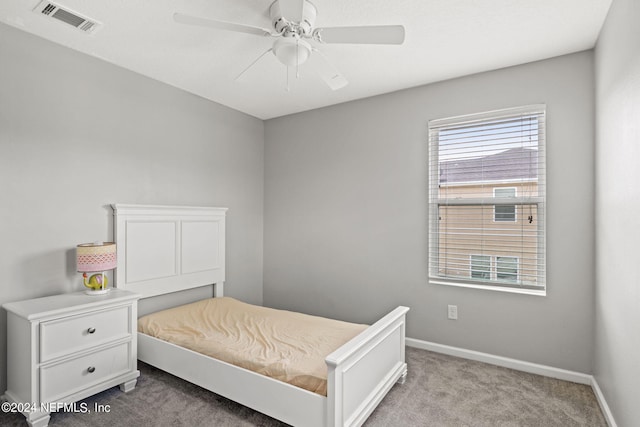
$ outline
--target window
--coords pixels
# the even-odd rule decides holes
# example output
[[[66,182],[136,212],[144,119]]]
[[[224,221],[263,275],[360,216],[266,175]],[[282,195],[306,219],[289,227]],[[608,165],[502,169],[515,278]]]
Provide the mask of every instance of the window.
[[[519,259],[516,257],[498,256],[494,257],[487,255],[470,255],[470,276],[472,279],[491,280],[497,280],[511,282],[516,282],[518,278]]]
[[[436,283],[533,293],[545,293],[545,109],[544,104],[493,112],[429,121],[429,282]]]
[[[482,279],[489,280],[491,277],[491,257],[486,255],[471,255],[471,277],[475,279]]]
[[[516,205],[494,205],[494,221],[498,222],[501,221],[516,222]],[[511,187],[501,188],[494,188],[493,193],[495,197],[516,197],[516,188]]]
[[[496,256],[496,276],[497,280],[500,280],[513,282],[517,282],[518,276],[518,257],[512,257]]]

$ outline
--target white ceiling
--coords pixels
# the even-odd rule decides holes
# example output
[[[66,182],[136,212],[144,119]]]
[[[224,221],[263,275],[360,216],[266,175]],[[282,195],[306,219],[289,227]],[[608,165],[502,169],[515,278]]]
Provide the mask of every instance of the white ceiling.
[[[363,45],[315,44],[350,83],[337,91],[330,90],[306,63],[300,66],[300,78],[290,74],[290,91],[287,87],[286,68],[271,54],[266,55],[237,82],[234,78],[273,44],[272,38],[177,24],[172,20],[175,12],[270,29],[269,8],[273,0],[53,0],[57,4],[103,24],[94,34],[86,34],[64,23],[33,12],[40,0],[1,0],[0,5],[0,21],[41,37],[120,66],[262,119],[266,119],[470,74],[529,62],[589,49],[594,46],[612,0],[312,0],[318,11],[316,27],[398,24],[405,26],[406,38],[403,45]]]

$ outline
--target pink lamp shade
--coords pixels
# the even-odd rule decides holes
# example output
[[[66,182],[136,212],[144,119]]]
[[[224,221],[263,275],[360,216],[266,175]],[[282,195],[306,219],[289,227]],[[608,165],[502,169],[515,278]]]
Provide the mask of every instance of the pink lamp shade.
[[[104,272],[103,271],[115,269],[117,265],[116,246],[115,242],[100,242],[98,243],[89,243],[77,245],[76,256],[77,254],[77,271],[80,272]]]

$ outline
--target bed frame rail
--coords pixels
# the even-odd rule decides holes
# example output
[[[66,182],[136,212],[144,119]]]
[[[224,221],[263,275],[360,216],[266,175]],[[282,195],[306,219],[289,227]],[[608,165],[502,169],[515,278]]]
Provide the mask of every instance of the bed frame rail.
[[[138,359],[142,361],[222,396],[294,426],[325,427],[326,411],[326,397],[227,363],[138,332]]]

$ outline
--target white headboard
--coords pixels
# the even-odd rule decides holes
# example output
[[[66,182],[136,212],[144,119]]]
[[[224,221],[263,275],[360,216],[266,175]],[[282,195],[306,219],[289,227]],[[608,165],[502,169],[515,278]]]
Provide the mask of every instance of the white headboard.
[[[117,246],[117,267],[115,275],[115,287],[135,291],[144,298],[214,284],[214,296],[222,296],[225,277],[225,222],[226,208],[114,204],[114,233]]]

